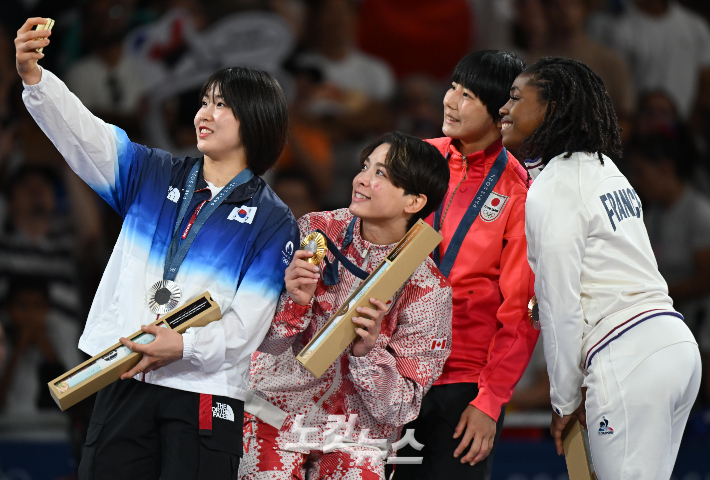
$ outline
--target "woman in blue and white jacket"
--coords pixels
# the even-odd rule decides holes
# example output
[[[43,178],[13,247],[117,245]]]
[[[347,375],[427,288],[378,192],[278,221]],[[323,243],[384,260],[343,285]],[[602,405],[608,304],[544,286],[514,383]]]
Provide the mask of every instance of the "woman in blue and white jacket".
[[[286,103],[280,87],[267,73],[247,68],[229,68],[211,75],[201,90],[202,105],[194,121],[200,158],[173,157],[170,153],[132,143],[123,131],[92,115],[56,76],[36,64],[44,56],[35,49],[48,46],[51,32],[31,30],[46,19],[32,17],[21,28],[15,41],[18,72],[24,83],[23,99],[29,111],[72,168],[124,218],[123,226],[93,302],[79,348],[93,356],[120,339],[140,329],[156,335],[155,341],[145,346],[121,339],[130,349],[144,353],[143,360],[121,378],[141,381],[118,381],[98,393],[80,469],[81,479],[235,478],[241,452],[243,402],[247,388],[250,358],[268,331],[299,234],[293,215],[259,176],[275,163],[286,142],[288,119]],[[150,288],[166,280],[181,296],[180,304],[209,290],[224,317],[204,327],[188,329],[184,335],[149,325],[162,310],[148,306]]]

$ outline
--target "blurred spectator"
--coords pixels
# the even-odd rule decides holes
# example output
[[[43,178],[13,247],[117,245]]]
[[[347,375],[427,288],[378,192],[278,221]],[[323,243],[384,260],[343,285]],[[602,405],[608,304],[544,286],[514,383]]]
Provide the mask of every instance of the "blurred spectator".
[[[308,8],[305,0],[270,0],[269,5],[270,9],[285,19],[291,28],[297,45],[301,45],[305,41],[306,35],[306,28],[308,13]]]
[[[3,371],[5,365],[5,361],[7,356],[7,340],[5,332],[1,322],[0,323],[0,371]]]
[[[299,219],[302,215],[320,210],[319,197],[316,185],[312,178],[300,170],[285,170],[276,174],[271,183],[272,188],[278,196],[291,210],[295,218]]]
[[[695,156],[691,142],[680,132],[664,131],[635,139],[628,148],[632,171],[631,180],[644,202],[644,219],[660,271],[668,284],[669,294],[674,302],[674,308],[684,316],[685,320],[698,339],[707,337],[707,331],[710,327],[710,200],[691,186],[689,180],[693,173]],[[701,345],[701,350],[707,357],[710,353],[710,345]]]
[[[632,117],[635,104],[631,75],[627,64],[616,52],[591,40],[585,32],[585,24],[590,12],[592,0],[542,0],[548,28],[544,43],[537,49],[530,50],[527,63],[532,63],[545,56],[560,56],[583,62],[598,74],[604,83],[612,101],[617,115],[627,126]]]
[[[50,304],[48,286],[42,279],[30,277],[12,277],[10,284],[10,291],[6,303],[6,324],[9,347],[9,358],[0,378],[0,408],[4,415],[31,414],[43,408],[56,408],[45,384],[78,364],[82,359],[76,346],[78,341],[79,331],[77,325],[52,311]]]
[[[357,19],[357,11],[353,0],[318,0],[312,5],[311,12],[313,51],[301,54],[295,61],[301,67],[309,67],[319,69],[323,74],[325,82],[319,93],[318,98],[311,103],[312,112],[332,119],[329,125],[339,137],[347,137],[385,129],[389,124],[389,113],[384,105],[394,96],[396,85],[391,68],[384,62],[362,52],[356,48],[355,30]]]
[[[18,243],[30,249],[31,244],[22,239],[13,219],[10,205],[18,182],[23,181],[24,174],[35,173],[50,183],[54,197],[50,231],[53,238],[57,236],[69,239],[64,245],[71,252],[81,271],[82,286],[90,290],[96,287],[108,257],[101,249],[102,241],[108,233],[103,227],[105,220],[115,218],[119,215],[102,217],[97,195],[68,167],[57,150],[25,109],[21,99],[21,82],[12,94],[12,115],[10,120],[6,156],[0,155],[0,185],[4,186],[0,200],[0,250],[6,242]],[[0,301],[2,297],[2,279],[0,274]],[[24,192],[23,196],[31,196],[32,192]]]
[[[333,160],[332,143],[327,131],[323,128],[318,120],[309,111],[310,104],[323,82],[322,72],[314,68],[300,68],[291,62],[286,66],[295,79],[296,92],[292,100],[289,104],[289,125],[290,135],[288,143],[283,153],[275,166],[275,171],[279,172],[283,170],[298,171],[309,177],[321,192],[331,188]]]
[[[139,118],[139,111],[141,99],[144,93],[144,87],[137,63],[124,51],[124,41],[129,29],[137,0],[89,0],[83,7],[81,12],[84,43],[90,51],[89,55],[75,63],[66,74],[66,84],[79,98],[85,106],[102,119],[125,130],[131,138],[140,137]]]
[[[679,0],[680,3],[688,8],[693,10],[704,17],[708,21],[710,21],[710,2],[707,2],[707,0]]]
[[[308,176],[321,191],[327,190],[331,185],[332,153],[330,139],[322,130],[302,122],[291,120],[288,144],[275,167],[277,175],[283,170],[297,170]]]
[[[526,60],[530,52],[535,52],[542,49],[547,42],[548,32],[548,25],[542,0],[516,0],[515,5],[515,21],[512,26],[513,32],[513,40],[515,45],[518,49],[522,50],[523,56]]]
[[[19,78],[14,72],[15,68],[14,61],[14,57],[12,53],[13,44],[9,29],[0,23],[0,125],[3,125],[11,121],[13,114],[12,108],[13,104],[11,95],[17,92],[13,89],[20,83]]]
[[[637,115],[634,128],[634,133],[638,136],[644,137],[656,132],[667,130],[676,130],[677,126],[681,123],[677,110],[672,98],[665,91],[656,90],[643,92],[639,95]]]
[[[58,215],[55,188],[56,178],[45,169],[33,167],[25,167],[15,174],[10,184],[8,214],[6,224],[0,233],[0,303],[8,299],[11,287],[10,280],[15,275],[31,275],[47,284],[51,308],[76,324],[82,323],[84,311],[82,307],[79,273],[79,266],[75,256],[79,248],[76,236],[71,232],[69,223],[65,217]],[[93,219],[89,216],[84,220],[90,224]]]
[[[9,28],[0,23],[0,180],[6,176],[14,155],[18,148],[19,132],[19,126],[17,120],[17,98],[22,87],[19,77],[15,72],[14,57],[12,51],[14,47]],[[0,212],[0,219],[3,217],[2,212]]]
[[[516,11],[518,0],[499,0],[495,1],[485,0],[468,0],[474,19],[474,31],[475,37],[473,50],[482,50],[489,49],[509,51],[514,51],[514,33],[513,28],[516,18]]]
[[[671,0],[633,0],[633,2],[608,32],[608,38],[599,38],[599,41],[608,41],[610,45],[625,57],[632,70],[637,90],[663,90],[671,95],[682,119],[688,119],[694,109],[707,110],[710,106],[710,29],[706,21],[699,15]]]
[[[358,36],[360,45],[363,50],[386,60],[392,67],[399,78],[418,73],[425,74],[438,79],[448,78],[459,60],[470,51],[474,39],[472,6],[468,0],[438,0],[434,2],[427,0],[364,0],[360,8]]]
[[[665,92],[656,90],[641,93],[638,99],[636,116],[631,130],[636,137],[646,137],[658,132],[669,132],[673,135],[684,135],[692,148],[699,147],[705,147],[700,155],[695,149],[693,152],[692,173],[689,177],[689,181],[697,188],[706,195],[710,194],[710,171],[707,160],[707,140],[697,135],[691,136],[689,130],[681,120],[671,97]]]
[[[389,104],[395,93],[396,85],[394,76],[389,66],[382,61],[362,52],[356,48],[355,28],[357,21],[357,8],[353,0],[317,0],[311,3],[309,13],[309,50],[297,55],[293,62],[300,70],[311,69],[321,72],[324,81],[315,85],[303,110],[311,123],[326,131],[333,143],[332,181],[323,194],[323,208],[340,208],[349,204],[352,178],[359,169],[359,153],[369,137],[391,129],[392,115]]]
[[[698,192],[689,184],[694,168],[695,157],[692,146],[686,143],[679,132],[667,130],[634,139],[628,148],[628,156],[631,162],[633,183],[644,202],[644,218],[661,272],[668,283],[670,294],[682,312],[683,302],[694,300],[708,300],[710,293],[710,200]],[[696,316],[688,315],[688,321]]]
[[[441,117],[442,99],[446,90],[429,77],[424,75],[412,75],[402,80],[398,89],[395,104],[396,119],[395,126],[397,130],[422,138],[435,138],[441,135],[442,125]]]

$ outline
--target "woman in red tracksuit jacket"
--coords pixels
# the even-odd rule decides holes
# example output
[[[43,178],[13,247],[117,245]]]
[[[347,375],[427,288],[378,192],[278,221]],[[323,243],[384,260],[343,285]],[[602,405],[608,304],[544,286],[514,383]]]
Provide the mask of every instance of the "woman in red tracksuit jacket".
[[[441,375],[423,400],[419,418],[403,428],[415,430],[415,439],[426,446],[422,451],[400,450],[400,456],[424,456],[422,465],[396,465],[394,479],[490,479],[493,449],[502,426],[504,408],[528,363],[539,334],[528,319],[528,302],[532,296],[533,276],[527,261],[524,219],[528,180],[527,172],[513,156],[504,149],[501,141],[499,108],[507,101],[511,83],[524,68],[524,64],[516,55],[504,52],[484,51],[469,55],[460,61],[453,74],[451,87],[444,98],[444,137],[430,140],[448,160],[450,175],[449,189],[439,210],[427,219],[445,237],[433,257],[443,274],[447,276],[453,288],[452,350]]]

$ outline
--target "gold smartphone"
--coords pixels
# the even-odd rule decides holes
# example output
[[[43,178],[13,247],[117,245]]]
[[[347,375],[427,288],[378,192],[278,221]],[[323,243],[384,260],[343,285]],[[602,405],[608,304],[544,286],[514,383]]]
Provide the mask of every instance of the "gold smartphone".
[[[44,24],[37,24],[35,30],[51,30],[56,22],[54,20],[50,18],[46,18],[46,23]],[[39,48],[35,50],[39,53],[42,53],[43,49],[43,47]],[[36,39],[39,40],[43,38],[41,38]]]

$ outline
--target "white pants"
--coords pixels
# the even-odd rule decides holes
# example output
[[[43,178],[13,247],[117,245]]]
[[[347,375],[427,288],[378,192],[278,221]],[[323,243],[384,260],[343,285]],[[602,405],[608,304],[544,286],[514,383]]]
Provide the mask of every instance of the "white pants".
[[[701,360],[696,342],[686,325],[679,318],[665,315],[649,319],[635,326],[597,352],[592,360],[584,385],[588,387],[585,405],[592,458],[599,480],[669,480],[689,413],[697,395],[701,379]]]

